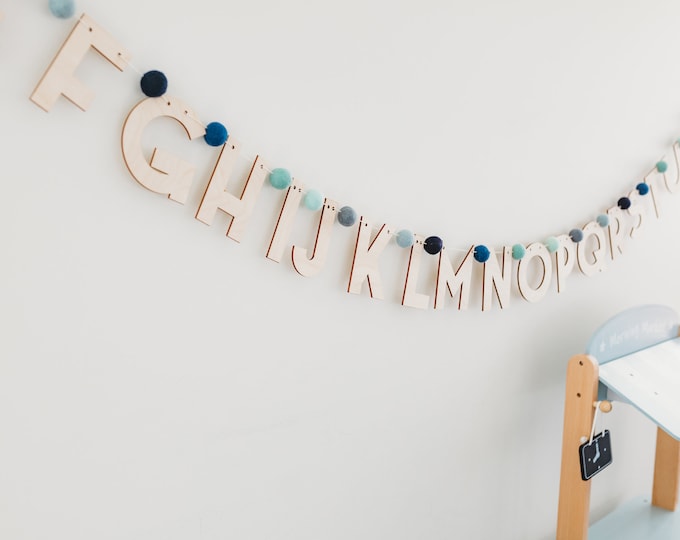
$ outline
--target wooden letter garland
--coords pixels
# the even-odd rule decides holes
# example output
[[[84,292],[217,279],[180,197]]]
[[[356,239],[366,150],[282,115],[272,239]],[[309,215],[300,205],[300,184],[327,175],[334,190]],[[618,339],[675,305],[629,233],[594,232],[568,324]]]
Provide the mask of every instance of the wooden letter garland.
[[[425,309],[429,306],[430,296],[415,292],[416,290],[421,261],[424,250],[423,246],[426,239],[421,235],[414,235],[414,242],[409,251],[409,259],[401,305],[413,307],[420,309]]]
[[[131,56],[123,47],[84,13],[62,46],[38,84],[30,98],[37,105],[48,113],[61,94],[85,112],[94,98],[94,93],[73,75],[76,69],[83,60],[90,47],[94,49],[119,70],[123,71],[130,60]]]
[[[337,213],[338,203],[326,198],[321,213],[315,243],[311,257],[307,256],[307,249],[294,246],[292,248],[292,262],[295,269],[301,276],[310,277],[317,275],[322,269],[325,263]]]
[[[196,219],[210,226],[218,209],[232,216],[232,220],[227,231],[227,236],[235,241],[240,242],[263,185],[267,177],[267,168],[258,155],[255,159],[240,198],[230,194],[227,190],[228,183],[232,175],[234,166],[239,156],[239,143],[229,137],[221,150],[216,164],[196,214]]]
[[[304,185],[294,182],[288,188],[266,256],[268,258],[276,262],[280,262],[294,223],[301,201],[303,197]]]
[[[451,262],[445,254],[446,249],[442,249],[439,254],[439,261],[437,273],[434,305],[434,309],[444,309],[444,300],[447,290],[452,298],[459,294],[458,310],[466,310],[468,306],[470,293],[473,264],[474,264],[474,246],[471,246],[456,270],[454,272]]]
[[[142,137],[144,129],[153,119],[164,116],[177,120],[182,126],[191,140],[204,135],[205,129],[195,118],[194,113],[179,100],[166,95],[161,97],[144,99],[131,110],[124,124],[121,139],[123,156],[127,167],[133,177],[143,186],[156,193],[167,194],[170,199],[183,204],[187,199],[194,176],[194,166],[161,149],[155,148],[148,164],[142,150]]]
[[[564,234],[558,236],[559,247],[555,254],[555,264],[556,284],[558,293],[563,291],[566,279],[572,272],[575,264],[576,252],[576,245],[571,239],[569,235]]]
[[[538,241],[529,245],[523,258],[516,263],[516,277],[519,293],[526,301],[536,302],[543,298],[550,286],[554,267],[557,291],[562,293],[567,278],[577,265],[581,273],[589,277],[606,269],[605,252],[612,261],[620,255],[627,240],[635,237],[647,214],[660,218],[656,190],[659,184],[670,194],[680,191],[680,142],[673,143],[675,175],[672,180],[665,170],[652,169],[644,178],[649,193],[643,196],[636,189],[628,194],[632,206],[623,210],[616,205],[606,210],[609,223],[603,226],[593,221],[582,227],[583,238],[578,244],[565,234],[558,236],[558,247],[553,261],[546,246]],[[191,140],[204,135],[205,129],[192,111],[175,97],[146,98],[131,110],[123,126],[121,141],[124,160],[131,175],[146,188],[181,203],[186,202],[194,177],[194,166],[156,147],[148,163],[144,157],[141,146],[143,129],[156,117],[168,116],[180,123]],[[37,85],[29,99],[48,112],[62,95],[85,111],[93,100],[93,93],[74,76],[75,71],[91,47],[122,72],[130,61],[130,54],[87,15],[82,15]],[[260,157],[256,157],[240,197],[227,192],[227,186],[239,155],[239,143],[230,137],[222,147],[195,217],[210,226],[218,209],[232,216],[226,235],[239,243],[269,172]],[[365,281],[372,298],[385,298],[378,260],[394,232],[383,224],[374,236],[372,223],[362,215],[359,224],[347,291],[359,295]],[[455,271],[444,250],[439,253],[434,301],[434,309],[443,309],[446,292],[453,298],[458,295],[458,310],[467,310],[475,264],[471,245]],[[292,265],[301,276],[316,276],[325,264],[338,206],[336,201],[326,199],[320,214],[316,238],[311,257],[306,248],[291,246]],[[477,267],[482,283],[482,310],[490,309],[494,293],[502,309],[510,302],[513,264],[510,248],[504,246],[499,258],[493,250],[489,259]],[[277,263],[282,259],[305,189],[302,184],[294,181],[287,191],[266,256]],[[424,236],[414,234],[415,242],[409,251],[409,260],[401,301],[402,305],[423,309],[428,307],[431,296],[416,292],[423,252]]]
[[[545,245],[540,243],[533,243],[528,246],[525,256],[519,261],[517,272],[518,287],[521,295],[526,300],[533,303],[537,302],[545,296],[551,281],[552,275],[552,269],[550,254]],[[528,274],[531,270],[530,263],[534,258],[538,259],[541,264],[541,277],[537,286],[533,288],[530,283]]]
[[[501,256],[501,265],[499,265],[496,255],[492,253],[489,258],[484,264],[482,286],[482,311],[490,309],[492,304],[492,295],[495,291],[500,307],[502,308],[509,303],[510,298],[512,278],[512,247],[504,247]]]
[[[384,223],[371,242],[370,239],[371,233],[373,228],[371,223],[362,216],[360,220],[348,286],[348,293],[360,294],[364,281],[368,281],[369,293],[372,298],[384,299],[382,280],[378,266],[378,259],[390,239],[391,229]]]

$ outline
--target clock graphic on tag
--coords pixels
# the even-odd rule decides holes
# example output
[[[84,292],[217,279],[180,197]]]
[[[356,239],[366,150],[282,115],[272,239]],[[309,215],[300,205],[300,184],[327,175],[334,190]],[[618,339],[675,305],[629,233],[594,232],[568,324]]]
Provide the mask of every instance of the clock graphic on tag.
[[[596,435],[592,440],[582,444],[579,448],[579,453],[581,469],[581,474],[583,481],[588,480],[612,463],[612,454],[610,434],[609,430],[604,431]]]

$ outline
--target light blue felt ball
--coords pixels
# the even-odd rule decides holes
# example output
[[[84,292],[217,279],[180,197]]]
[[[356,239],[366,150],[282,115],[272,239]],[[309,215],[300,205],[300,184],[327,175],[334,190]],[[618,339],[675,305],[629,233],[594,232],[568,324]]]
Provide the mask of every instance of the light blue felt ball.
[[[656,167],[657,171],[661,173],[665,173],[667,171],[668,167],[667,163],[664,161],[660,161],[656,163]]]
[[[292,178],[290,173],[287,169],[283,168],[276,168],[271,171],[269,176],[269,180],[271,185],[275,188],[280,190],[288,188],[292,182]]]
[[[408,230],[401,230],[397,232],[396,239],[397,244],[399,247],[406,248],[411,247],[414,243],[414,236],[412,232]]]
[[[559,241],[554,237],[548,237],[545,241],[545,245],[547,249],[550,253],[552,253],[556,252],[559,247]]]
[[[512,246],[512,256],[514,260],[520,260],[525,256],[526,252],[526,248],[521,244],[516,244]]]
[[[322,194],[318,190],[310,189],[305,195],[303,201],[304,206],[308,209],[314,211],[319,210],[323,206],[324,198]]]
[[[348,206],[343,206],[339,211],[337,215],[338,222],[345,227],[349,227],[353,225],[356,221],[356,212],[352,207]]]
[[[605,214],[599,214],[596,219],[598,224],[602,227],[607,227],[609,224],[609,216]]]
[[[75,12],[75,4],[74,0],[49,0],[49,9],[53,15],[59,18],[67,19],[73,16]]]

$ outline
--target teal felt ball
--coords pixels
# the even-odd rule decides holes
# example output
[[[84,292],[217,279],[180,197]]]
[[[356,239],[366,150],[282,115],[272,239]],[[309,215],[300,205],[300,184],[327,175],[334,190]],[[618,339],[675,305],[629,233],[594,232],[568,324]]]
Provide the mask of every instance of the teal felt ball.
[[[599,225],[604,228],[608,226],[609,224],[609,216],[605,214],[601,214],[597,216],[596,220]]]
[[[228,137],[228,132],[225,126],[218,122],[210,122],[206,127],[204,138],[205,142],[209,145],[214,147],[221,146],[225,143]]]
[[[636,188],[639,194],[642,195],[647,195],[649,192],[649,186],[647,183],[643,182],[638,184],[637,184]]]
[[[664,161],[660,161],[656,163],[656,167],[657,171],[661,173],[665,173],[667,171],[668,167],[667,163]]]
[[[270,172],[269,179],[270,184],[275,188],[280,190],[288,188],[292,182],[292,178],[290,173],[287,169],[283,168],[275,168]]]
[[[343,206],[338,212],[337,216],[338,222],[345,227],[349,227],[355,224],[357,218],[355,210],[349,206]]]
[[[308,209],[314,211],[319,210],[323,206],[324,198],[322,194],[318,191],[313,189],[307,192],[304,197],[303,202],[304,206]]]
[[[512,256],[514,260],[520,260],[525,256],[526,252],[526,248],[521,244],[516,244],[512,246]]]
[[[484,263],[488,260],[490,256],[490,252],[488,248],[484,245],[477,245],[474,249],[474,255],[473,253],[474,258],[477,262]]]
[[[74,0],[49,0],[49,9],[53,15],[59,18],[67,19],[73,16],[75,12],[75,4]]]
[[[412,232],[408,230],[401,230],[397,232],[396,239],[397,244],[399,247],[406,248],[411,247],[414,243],[414,236]]]
[[[559,247],[559,241],[554,237],[548,237],[545,241],[545,245],[547,249],[550,253],[553,253],[557,251]]]

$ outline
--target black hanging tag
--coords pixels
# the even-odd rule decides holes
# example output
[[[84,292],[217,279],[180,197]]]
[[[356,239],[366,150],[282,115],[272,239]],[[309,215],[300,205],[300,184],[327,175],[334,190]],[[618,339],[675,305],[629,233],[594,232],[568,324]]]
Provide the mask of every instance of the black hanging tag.
[[[609,430],[606,430],[594,436],[593,440],[583,443],[579,448],[579,453],[581,469],[581,474],[583,481],[588,480],[612,463],[612,452],[610,434]]]

